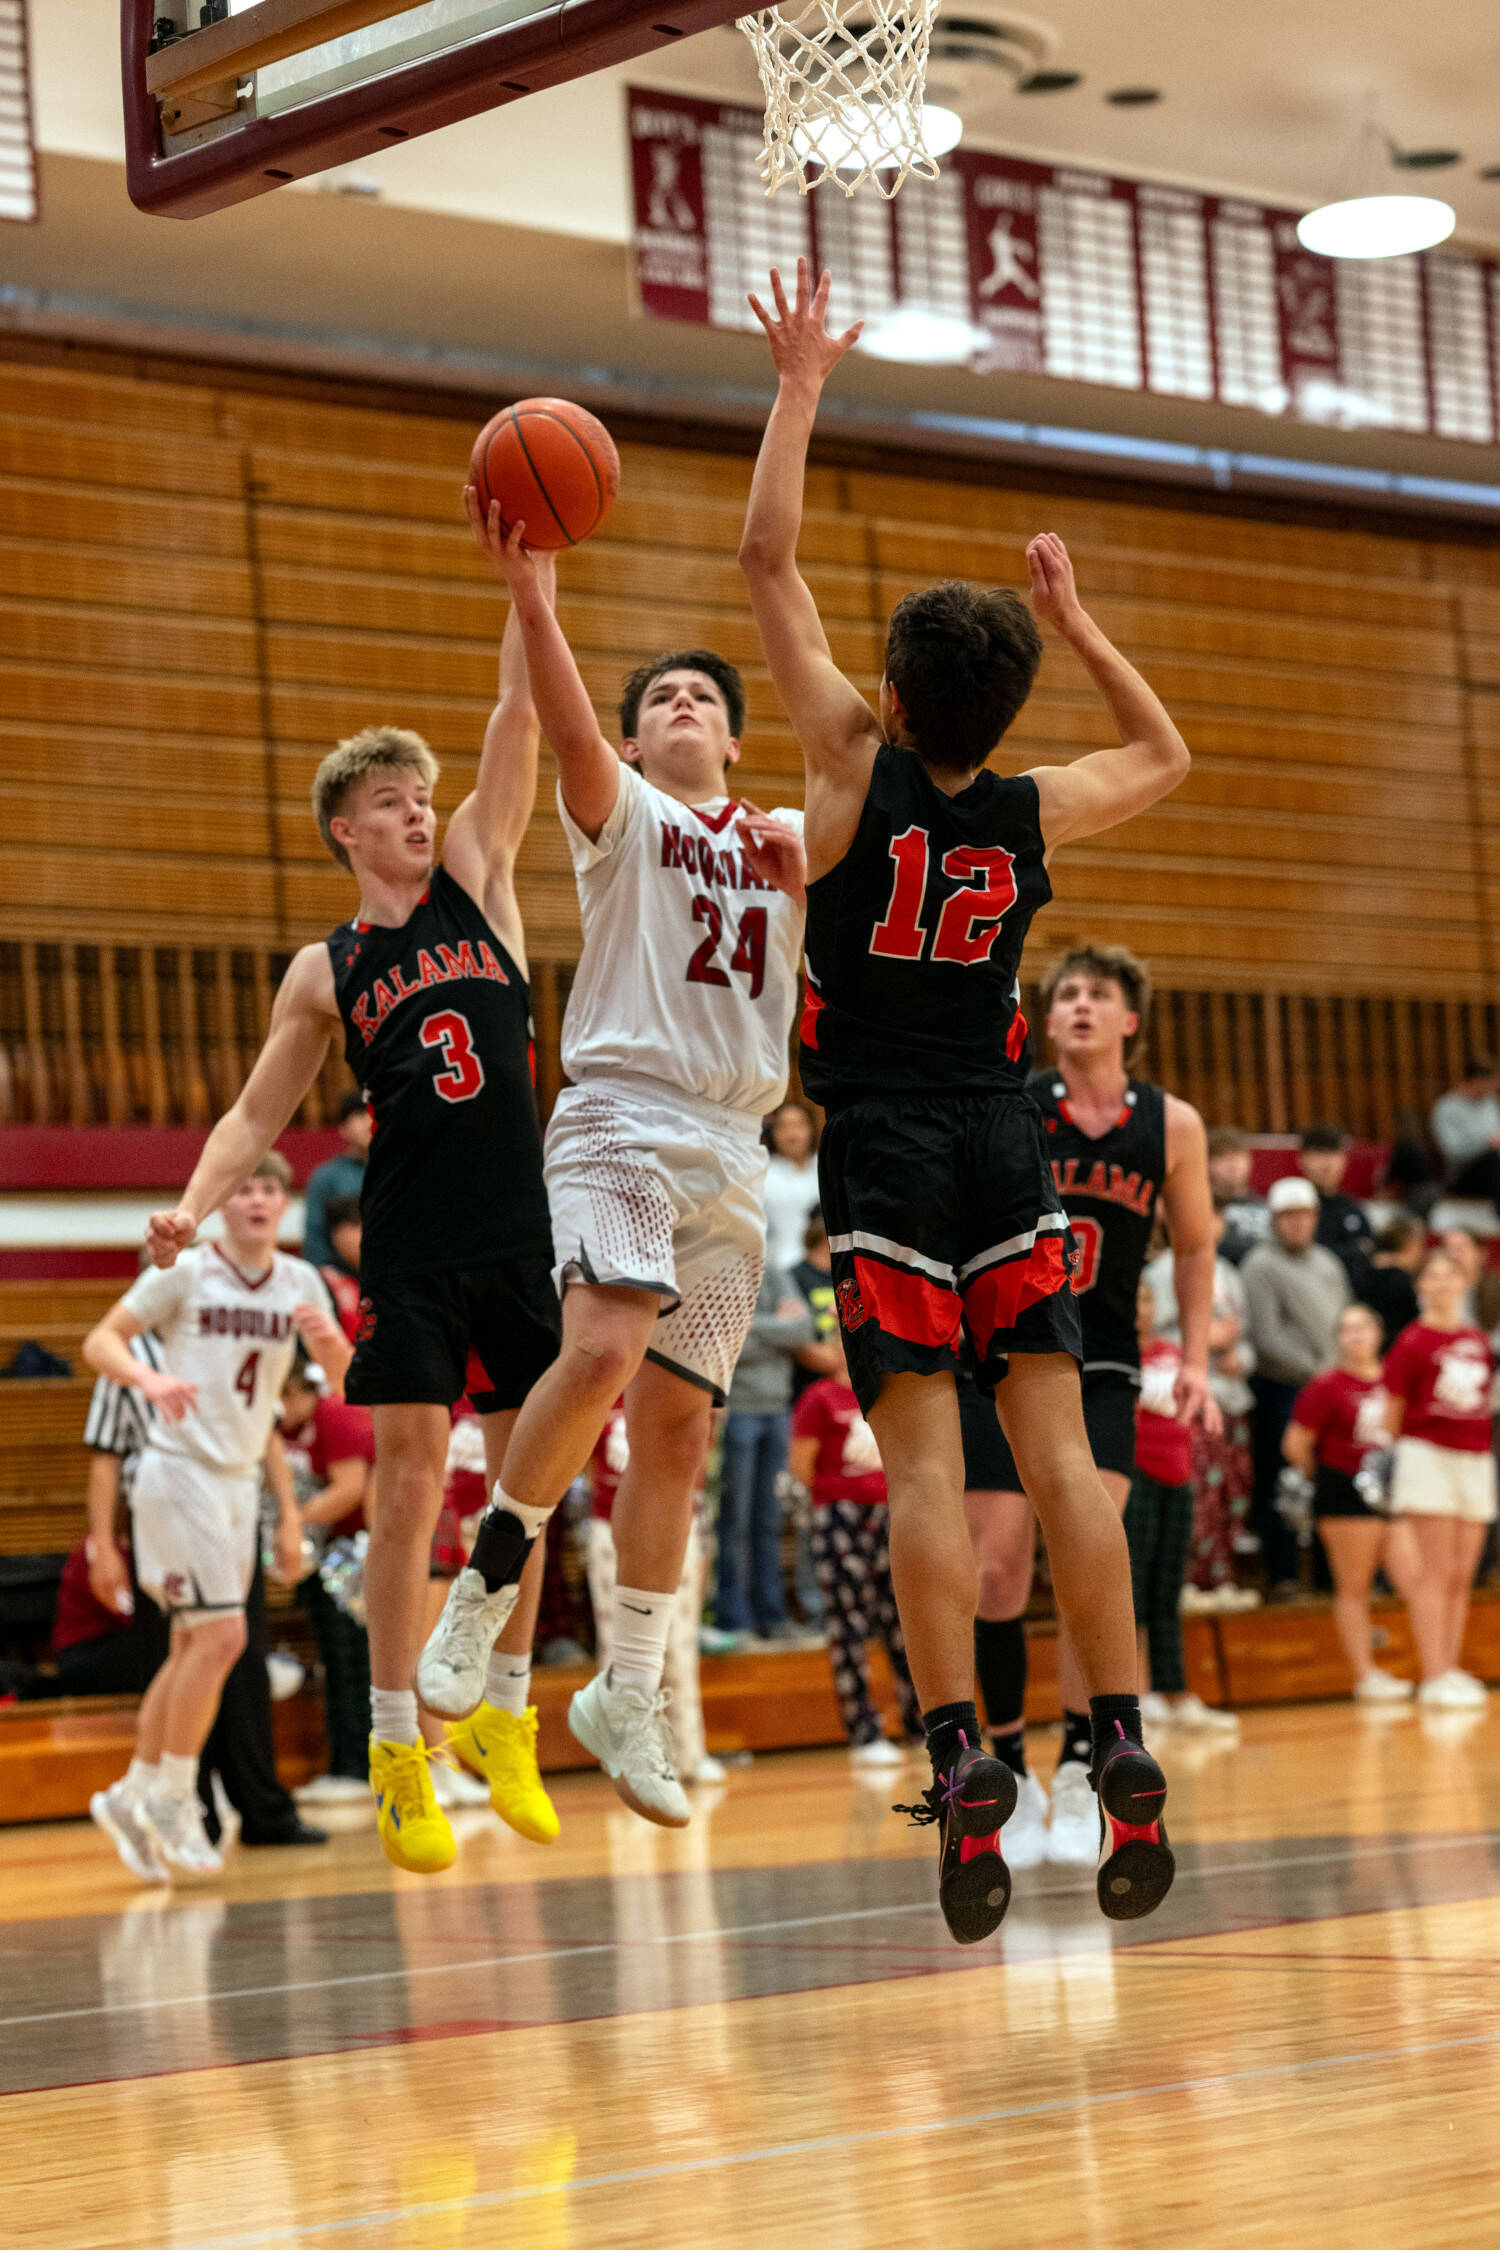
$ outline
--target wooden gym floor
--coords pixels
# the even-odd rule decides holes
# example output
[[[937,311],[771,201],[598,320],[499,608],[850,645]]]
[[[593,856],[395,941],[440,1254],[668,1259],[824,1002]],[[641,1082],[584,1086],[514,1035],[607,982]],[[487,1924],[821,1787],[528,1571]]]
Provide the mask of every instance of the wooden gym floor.
[[[1027,1871],[997,1941],[966,1952],[949,1943],[934,1904],[934,1844],[886,1809],[926,1779],[914,1763],[885,1787],[856,1782],[836,1750],[767,1756],[732,1778],[680,1836],[646,1827],[593,1774],[560,1777],[563,1843],[538,1852],[480,1813],[459,1815],[463,1856],[451,1875],[426,1883],[389,1870],[368,1828],[355,1825],[326,1851],[239,1853],[213,1891],[143,1892],[85,1823],[0,1833],[0,2160],[8,2243],[68,2250],[252,2250],[285,2243],[395,2250],[700,2250],[1019,2245],[1025,2250],[1423,2250],[1500,2241],[1500,1706],[1484,1715],[1368,1717],[1343,1704],[1251,1713],[1238,1749],[1166,1747],[1180,1877],[1163,1912],[1139,1926],[1104,1924],[1086,1870]],[[1056,1736],[1035,1740],[1044,1773]]]

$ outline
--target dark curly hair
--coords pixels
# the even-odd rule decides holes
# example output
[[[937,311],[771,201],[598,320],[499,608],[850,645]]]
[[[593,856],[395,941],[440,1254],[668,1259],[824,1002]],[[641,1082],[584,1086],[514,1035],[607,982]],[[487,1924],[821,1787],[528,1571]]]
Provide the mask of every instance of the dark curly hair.
[[[618,711],[623,740],[635,739],[642,701],[650,685],[662,675],[679,670],[700,672],[713,681],[725,702],[731,736],[738,741],[743,731],[746,707],[745,688],[740,674],[730,662],[710,650],[700,648],[660,654],[637,667],[623,683]]]
[[[891,614],[884,669],[903,706],[912,747],[932,765],[961,771],[980,766],[1013,721],[1031,691],[1042,656],[1042,637],[1030,610],[1015,591],[950,580],[906,596]]]

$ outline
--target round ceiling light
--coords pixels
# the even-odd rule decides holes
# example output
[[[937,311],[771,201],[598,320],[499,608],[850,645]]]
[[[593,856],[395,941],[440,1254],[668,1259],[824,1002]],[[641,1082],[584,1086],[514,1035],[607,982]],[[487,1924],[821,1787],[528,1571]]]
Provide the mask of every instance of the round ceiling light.
[[[859,168],[868,162],[877,170],[894,169],[900,160],[876,122],[864,123],[863,114],[853,102],[842,105],[838,119],[825,120],[818,129],[816,140],[802,127],[793,132],[793,145],[804,161],[821,159],[835,171]],[[948,154],[961,140],[964,125],[958,112],[942,104],[925,103],[921,113],[922,136],[928,152],[935,159]]]
[[[858,346],[865,353],[884,360],[923,366],[963,364],[970,360],[985,340],[982,333],[969,319],[919,304],[900,304],[868,321]]]
[[[1372,195],[1329,203],[1307,214],[1297,224],[1297,236],[1304,249],[1332,258],[1377,259],[1411,254],[1433,247],[1451,236],[1457,221],[1452,207],[1436,198],[1404,195]]]
[[[1153,105],[1162,99],[1159,89],[1144,87],[1122,87],[1109,92],[1105,97],[1108,104],[1120,107],[1141,107]]]

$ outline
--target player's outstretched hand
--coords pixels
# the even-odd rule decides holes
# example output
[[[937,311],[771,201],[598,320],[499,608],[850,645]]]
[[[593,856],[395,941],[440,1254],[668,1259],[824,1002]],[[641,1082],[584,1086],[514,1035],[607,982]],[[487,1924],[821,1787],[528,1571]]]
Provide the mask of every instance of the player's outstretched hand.
[[[464,488],[464,507],[476,542],[499,576],[507,580],[515,592],[518,576],[524,576],[526,583],[538,586],[548,600],[555,605],[556,581],[556,556],[549,550],[527,548],[524,543],[525,520],[518,521],[507,535],[498,501],[492,500],[487,519],[483,513],[476,488],[468,483]]]
[[[838,337],[826,333],[826,314],[833,276],[825,269],[813,291],[808,260],[798,258],[795,301],[789,307],[779,270],[772,268],[770,278],[776,313],[770,314],[753,293],[747,302],[767,334],[776,371],[784,382],[802,382],[819,390],[833,369],[858,340],[864,324],[860,320]]]
[[[180,1252],[190,1247],[197,1229],[196,1217],[182,1206],[173,1211],[152,1213],[148,1220],[146,1232],[146,1248],[153,1264],[160,1268],[171,1268]]]
[[[803,843],[796,830],[768,815],[747,799],[742,799],[736,830],[749,865],[761,879],[804,905],[806,894],[806,862]]]
[[[1208,1436],[1220,1435],[1223,1427],[1222,1412],[1211,1391],[1206,1370],[1184,1366],[1179,1369],[1174,1386],[1176,1417],[1180,1422],[1200,1424]]]
[[[342,1336],[343,1332],[337,1321],[322,1308],[312,1303],[301,1303],[294,1309],[293,1323],[302,1341],[314,1350],[319,1344],[334,1345]]]
[[[174,1423],[182,1420],[197,1406],[197,1390],[194,1384],[172,1376],[164,1371],[144,1370],[139,1388],[164,1419]]]
[[[1032,539],[1026,551],[1030,573],[1032,606],[1038,620],[1066,634],[1083,618],[1084,613],[1077,594],[1072,563],[1064,542],[1056,534],[1044,533]]]

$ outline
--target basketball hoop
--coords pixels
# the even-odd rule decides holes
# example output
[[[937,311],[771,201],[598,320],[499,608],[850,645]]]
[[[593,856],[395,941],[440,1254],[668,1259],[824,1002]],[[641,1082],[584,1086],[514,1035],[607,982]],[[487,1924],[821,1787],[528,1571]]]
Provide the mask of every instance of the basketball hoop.
[[[765,143],[759,166],[769,195],[794,178],[802,195],[831,177],[847,196],[869,181],[886,200],[894,197],[911,172],[934,181],[940,172],[923,139],[922,108],[929,39],[938,0],[807,0],[784,10],[779,4],[737,20],[753,47],[766,100]]]

